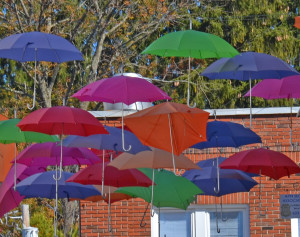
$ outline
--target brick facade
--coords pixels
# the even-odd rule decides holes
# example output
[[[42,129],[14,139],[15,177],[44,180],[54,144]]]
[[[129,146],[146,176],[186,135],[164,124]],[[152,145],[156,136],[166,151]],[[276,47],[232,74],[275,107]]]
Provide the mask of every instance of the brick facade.
[[[262,236],[267,237],[271,236],[282,237],[291,237],[291,222],[280,218],[280,207],[279,198],[281,194],[298,194],[300,186],[299,182],[300,176],[293,175],[289,178],[284,176],[282,179],[275,181],[267,177],[262,177],[262,210],[268,209],[265,216],[260,216],[258,210],[259,204],[259,186],[255,186],[249,193],[238,193],[223,196],[223,204],[248,204],[250,212],[250,231],[251,237],[255,237]],[[291,122],[289,114],[273,115],[256,115],[252,122],[252,130],[262,137],[263,146],[268,146],[271,150],[279,151],[287,155],[297,163],[300,163],[300,150],[299,146],[290,146],[290,128]],[[139,225],[147,203],[140,199],[131,199],[126,201],[122,201],[112,204],[111,209],[113,232],[114,236],[151,236],[150,212],[148,210],[145,218],[146,226],[142,228]],[[108,206],[104,201],[94,203],[81,201],[81,236],[112,236],[108,231]],[[205,159],[215,157],[220,153],[217,149],[196,150],[190,149],[185,153],[195,162]],[[246,122],[245,126],[249,126],[249,121],[248,116],[227,116],[218,117],[218,120],[240,123]],[[293,143],[300,142],[300,118],[293,116]],[[205,196],[198,196],[196,203],[200,205],[214,204],[216,198]],[[229,155],[239,151],[254,146],[249,145],[240,149],[230,148],[221,150],[223,156],[228,157]],[[259,183],[259,178],[255,178]]]

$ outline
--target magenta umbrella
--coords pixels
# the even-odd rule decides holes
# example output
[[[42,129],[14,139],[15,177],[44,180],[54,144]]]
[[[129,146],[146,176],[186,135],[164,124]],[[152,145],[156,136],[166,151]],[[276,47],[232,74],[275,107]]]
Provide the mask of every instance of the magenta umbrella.
[[[14,181],[14,165],[13,165],[7,175],[0,187],[0,218],[6,213],[15,208],[19,205],[19,203],[25,198],[18,193],[18,192],[13,189]],[[30,168],[25,165],[19,163],[16,167],[17,182],[19,182],[24,179],[36,173],[37,173],[45,171],[45,169],[34,168]]]
[[[45,143],[33,144],[24,149],[17,157],[17,163],[24,164],[31,167],[36,167],[59,166],[60,164],[61,149],[58,143],[47,142]],[[75,165],[81,166],[82,165],[89,165],[94,164],[101,161],[97,155],[87,148],[81,147],[63,147],[63,153],[62,166]]]
[[[128,149],[125,148],[124,135],[123,104],[129,105],[136,102],[151,102],[159,100],[171,100],[171,98],[162,90],[145,79],[136,77],[122,75],[109,78],[105,78],[89,84],[71,96],[77,98],[81,101],[92,101],[113,103],[122,103],[122,146],[124,151],[129,151],[131,148],[130,144]]]
[[[279,80],[277,79],[272,79],[264,80],[255,85],[252,89],[252,96],[256,97],[260,97],[268,100],[275,99],[280,99],[284,98],[289,99],[296,98],[300,98],[300,75],[295,75],[291,76],[285,77]],[[292,146],[292,140],[292,100],[291,102],[291,115],[290,136],[290,142]],[[250,91],[249,91],[244,95],[245,97],[250,96]]]

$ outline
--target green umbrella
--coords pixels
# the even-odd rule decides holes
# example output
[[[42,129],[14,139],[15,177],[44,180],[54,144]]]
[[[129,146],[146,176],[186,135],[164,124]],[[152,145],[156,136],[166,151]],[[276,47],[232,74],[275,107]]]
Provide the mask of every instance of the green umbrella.
[[[233,57],[240,53],[226,41],[223,39],[215,35],[203,32],[192,30],[186,30],[184,31],[180,31],[169,33],[159,38],[150,44],[141,54],[147,54],[156,55],[164,57],[189,57],[188,89],[187,96],[187,102],[190,107],[189,103],[190,91],[189,86],[190,64],[190,58],[196,58],[200,59],[211,58]]]
[[[6,120],[0,121],[0,143],[4,144],[17,143],[29,143],[36,142],[40,143],[45,142],[54,142],[59,141],[58,137],[57,136],[53,136],[46,134],[34,132],[25,132],[21,131],[19,127],[15,126],[22,120],[20,119],[8,119],[10,120]],[[14,189],[16,186],[16,144],[15,147],[15,182]]]
[[[8,119],[10,120],[6,120],[0,121],[0,143],[6,144],[15,143],[33,143],[54,142],[59,141],[58,137],[36,132],[29,132],[25,131],[25,132],[21,131],[20,128],[16,126],[21,120],[22,119]]]
[[[141,198],[150,203],[153,195],[153,204],[157,207],[173,207],[186,210],[189,205],[195,199],[195,195],[204,193],[204,192],[186,178],[179,176],[174,175],[174,173],[166,170],[155,170],[148,168],[140,168],[139,170],[145,174],[152,179],[154,170],[155,176],[155,184],[153,190],[154,194],[152,194],[152,186],[146,187],[121,187],[114,192],[123,193],[129,195],[133,197],[137,197]]]

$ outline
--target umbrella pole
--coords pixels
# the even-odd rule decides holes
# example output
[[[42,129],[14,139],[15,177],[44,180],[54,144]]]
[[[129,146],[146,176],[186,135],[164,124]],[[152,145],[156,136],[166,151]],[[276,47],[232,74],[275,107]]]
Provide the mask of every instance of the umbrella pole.
[[[170,114],[168,114],[169,125],[170,135],[171,146],[171,150],[173,165],[173,171],[176,176],[177,174],[176,175],[175,165],[175,159],[174,155],[173,142],[172,132],[171,121]]]
[[[124,103],[122,103],[122,147],[125,152],[126,150],[126,152],[131,150],[131,146],[130,144],[128,148],[129,149],[125,148],[125,144],[124,129]]]
[[[36,98],[36,73],[37,75],[36,71],[37,65],[36,66],[37,62],[37,61],[36,57],[37,59],[36,53],[37,55],[37,48],[35,48],[35,71],[34,80],[34,84],[33,99],[33,104],[31,108],[28,103],[27,105],[28,109],[32,110],[33,108],[34,110]]]
[[[251,86],[252,88],[251,83],[251,75],[249,78],[250,93],[250,124],[249,128],[253,127],[252,126],[252,90]]]
[[[220,233],[220,229],[218,225],[218,213],[217,208],[217,204],[216,200],[217,202],[216,197],[215,195],[215,202],[216,216],[216,227],[217,233]]]
[[[155,173],[153,168],[152,178],[152,182],[151,193],[151,211],[150,209],[151,213],[151,217],[155,216],[154,215],[153,206],[154,192],[154,177]]]
[[[17,165],[16,160],[17,150],[17,146],[15,142],[15,153],[14,166],[15,166],[14,169],[14,189],[16,192],[16,183],[17,177],[15,176],[17,176],[16,172],[17,174]]]
[[[105,167],[105,160],[104,162],[105,158],[105,150],[103,150],[103,160],[102,175],[102,185],[101,194],[103,197],[104,193],[104,174],[105,170],[104,165]]]
[[[54,216],[54,237],[57,237],[57,218],[58,202],[58,180],[59,179],[55,178],[56,188],[55,201]],[[58,167],[56,164],[56,177],[58,177]]]
[[[187,98],[187,103],[188,107],[193,108],[194,108],[196,107],[196,103],[195,103],[192,105],[190,105],[190,55],[189,58],[189,62],[188,77],[188,83]]]
[[[113,236],[112,222],[111,217],[111,198],[110,187],[109,185],[109,189],[108,202],[108,232],[111,232],[112,236]]]
[[[260,170],[260,181],[259,186],[260,184],[259,193],[259,215],[262,216],[266,216],[266,214],[267,210],[264,211],[264,213],[262,213],[261,206],[261,194],[262,190],[261,181],[261,168]]]
[[[218,157],[216,158],[217,162],[217,190],[215,186],[214,188],[214,191],[217,195],[220,191],[220,181],[219,172],[219,168]]]
[[[292,114],[293,100],[290,98],[291,109],[290,110],[291,115],[290,116],[290,145],[293,146],[293,144],[292,139],[293,141],[292,136],[292,122],[293,124],[292,119]]]

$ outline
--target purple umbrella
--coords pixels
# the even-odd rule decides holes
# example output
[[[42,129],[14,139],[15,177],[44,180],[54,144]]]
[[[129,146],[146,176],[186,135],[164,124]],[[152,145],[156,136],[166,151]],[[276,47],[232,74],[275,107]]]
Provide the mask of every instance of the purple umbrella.
[[[269,100],[272,99],[280,99],[284,98],[289,99],[296,98],[300,98],[300,75],[293,75],[295,76],[291,76],[285,77],[280,80],[273,79],[265,80],[262,81],[255,85],[252,89],[252,96],[259,97]],[[292,140],[292,100],[291,102],[291,115],[290,136],[290,142],[292,146]],[[250,96],[251,91],[249,91],[244,95],[245,97]]]
[[[282,60],[276,57],[266,54],[262,53],[250,52],[246,52],[238,55],[232,58],[223,58],[216,61],[206,68],[201,75],[208,77],[210,79],[231,79],[238,80],[249,81],[250,85],[250,128],[252,125],[252,112],[251,89],[251,80],[256,79],[281,79],[281,78],[293,75],[300,75],[297,71],[288,64]]]
[[[124,151],[129,151],[131,148],[130,144],[128,149],[125,148],[124,139],[123,104],[129,105],[136,102],[151,102],[159,100],[171,100],[171,98],[163,91],[145,79],[136,77],[121,75],[109,78],[105,78],[89,84],[71,96],[77,98],[81,101],[93,101],[113,103],[122,103],[122,146]]]
[[[61,63],[69,61],[78,60],[84,60],[84,59],[81,53],[72,43],[65,39],[57,35],[40,32],[25,32],[27,33],[22,33],[11,35],[1,40],[0,41],[0,58],[6,58],[14,60],[21,62],[34,61],[35,63],[34,93],[33,98],[33,106],[29,109],[33,109],[35,104],[35,98],[36,76],[36,61],[43,61]]]
[[[17,207],[24,197],[19,194],[18,192],[13,189],[14,181],[14,165],[13,165],[7,175],[0,187],[0,216],[1,218],[4,214]],[[32,168],[27,167],[27,166],[22,164],[18,164],[16,167],[17,182],[18,182],[36,173],[38,173],[44,171],[44,169]]]
[[[48,143],[44,143],[34,144],[29,146],[22,151],[17,157],[17,163],[19,163],[34,167],[34,166],[43,167],[51,166],[60,165],[61,150],[60,146],[56,143],[46,142]],[[78,148],[74,147],[63,147],[63,155],[62,164],[63,166],[72,165],[89,165],[94,164],[101,161],[92,151],[87,148],[82,147]]]

